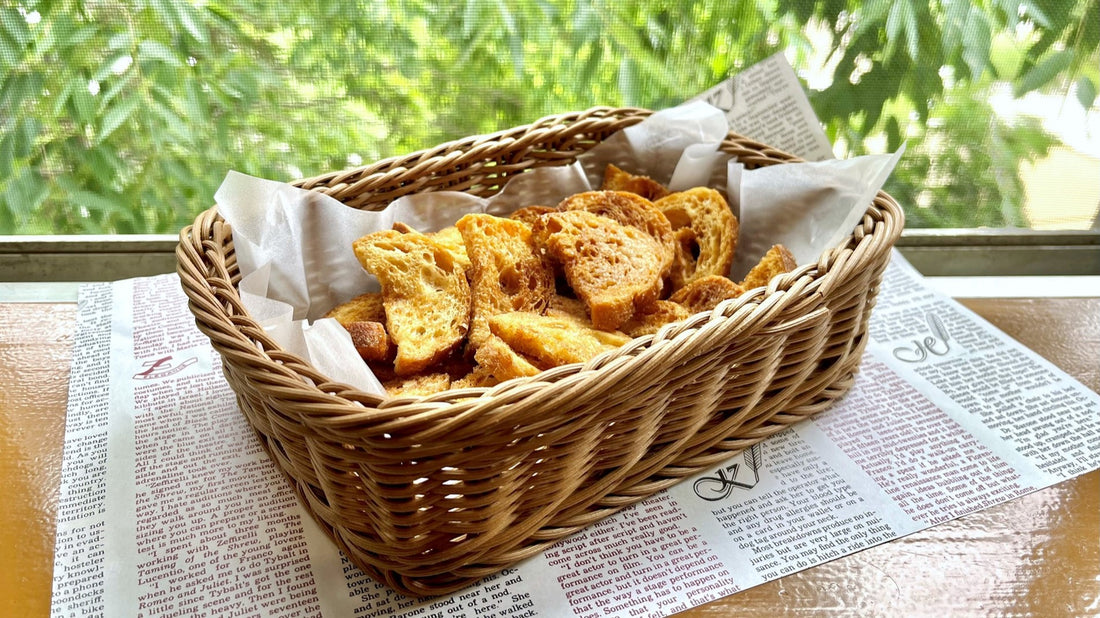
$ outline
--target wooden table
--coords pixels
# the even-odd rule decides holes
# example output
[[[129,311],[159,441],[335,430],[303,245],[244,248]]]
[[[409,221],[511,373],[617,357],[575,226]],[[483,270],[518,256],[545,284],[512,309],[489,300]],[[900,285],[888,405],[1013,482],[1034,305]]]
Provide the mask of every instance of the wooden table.
[[[684,616],[865,615],[897,615],[1024,614],[1050,616],[1100,615],[1100,470],[1013,501],[809,569],[686,612]],[[0,304],[0,484],[5,494],[0,520],[0,616],[47,616],[50,606],[54,538],[75,304]],[[974,299],[963,303],[1091,388],[1100,392],[1100,299]]]

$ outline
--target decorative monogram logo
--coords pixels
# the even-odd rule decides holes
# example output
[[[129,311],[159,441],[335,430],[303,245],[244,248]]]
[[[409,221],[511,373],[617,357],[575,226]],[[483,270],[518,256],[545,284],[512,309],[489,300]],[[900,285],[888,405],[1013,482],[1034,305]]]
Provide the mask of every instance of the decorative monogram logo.
[[[197,358],[193,357],[188,358],[178,365],[173,366],[171,362],[174,358],[170,355],[153,361],[147,361],[143,363],[143,367],[148,367],[145,371],[135,374],[133,378],[139,380],[149,380],[163,378],[177,373],[189,366],[197,362]]]
[[[695,494],[704,500],[711,501],[717,501],[727,498],[735,488],[749,490],[756,486],[760,480],[760,475],[759,471],[762,464],[762,444],[758,443],[742,453],[742,462],[736,462],[717,470],[715,476],[706,476],[696,480],[693,487]],[[751,482],[746,478],[751,473],[752,477]]]
[[[893,350],[894,357],[901,361],[909,363],[918,363],[923,361],[931,355],[944,356],[950,351],[950,343],[951,337],[941,319],[934,313],[928,312],[925,317],[932,334],[920,340],[914,339],[912,348],[900,346]]]

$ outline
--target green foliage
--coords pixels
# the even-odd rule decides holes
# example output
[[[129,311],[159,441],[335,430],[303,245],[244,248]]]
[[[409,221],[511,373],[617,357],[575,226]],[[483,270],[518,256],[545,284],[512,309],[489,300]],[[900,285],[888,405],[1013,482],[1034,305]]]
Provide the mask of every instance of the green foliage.
[[[214,191],[230,169],[280,181],[309,176],[535,120],[544,115],[598,105],[671,106],[777,51],[785,51],[800,73],[822,65],[833,79],[810,98],[843,157],[909,142],[908,153],[889,188],[909,210],[911,224],[939,226],[1021,225],[1018,164],[1042,156],[1055,142],[1035,123],[1008,123],[995,117],[987,102],[996,85],[1009,82],[1018,97],[1031,91],[1063,92],[1074,105],[1096,105],[1100,27],[1098,0],[969,1],[841,0],[748,3],[608,0],[468,0],[452,3],[412,0],[271,3],[254,0],[26,1],[0,8],[0,233],[173,233],[211,204]]]

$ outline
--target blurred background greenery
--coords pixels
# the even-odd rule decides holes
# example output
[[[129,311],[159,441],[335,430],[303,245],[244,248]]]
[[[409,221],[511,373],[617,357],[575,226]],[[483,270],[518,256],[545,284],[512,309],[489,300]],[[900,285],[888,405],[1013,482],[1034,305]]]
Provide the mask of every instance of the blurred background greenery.
[[[1096,146],[1085,119],[1095,119],[1100,73],[1100,0],[869,1],[837,0],[734,2],[523,0],[470,0],[450,3],[404,0],[269,3],[259,0],[21,1],[0,7],[0,234],[174,233],[212,203],[214,192],[229,169],[281,181],[356,166],[460,137],[525,124],[545,115],[605,104],[660,108],[673,105],[782,50],[800,75],[839,158],[894,149],[906,139],[908,150],[887,188],[906,208],[910,227],[1029,226],[1026,179],[1037,163],[1068,153],[1087,175],[1092,159],[1066,140],[1081,138]],[[1077,136],[1052,131],[1042,114],[1082,120]],[[1097,198],[1084,194],[1085,214],[1085,226],[1094,218]],[[1054,202],[1065,199],[1066,184],[1053,183]],[[1039,115],[1027,113],[1024,101],[1038,102]],[[1076,179],[1084,188],[1099,184],[1094,178]]]

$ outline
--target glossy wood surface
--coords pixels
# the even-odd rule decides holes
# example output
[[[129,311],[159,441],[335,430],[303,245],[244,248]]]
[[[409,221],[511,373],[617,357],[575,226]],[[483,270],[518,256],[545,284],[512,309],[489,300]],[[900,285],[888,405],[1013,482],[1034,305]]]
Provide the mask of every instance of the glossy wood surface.
[[[1010,615],[1077,616],[1100,615],[1100,470],[1003,504],[686,611],[683,616],[760,616],[875,615],[904,616]],[[4,490],[4,503],[0,511],[0,616],[48,616],[50,603],[55,515],[57,505],[69,368],[76,304],[0,304],[0,485]],[[963,303],[1094,390],[1100,392],[1100,299],[964,299]]]

